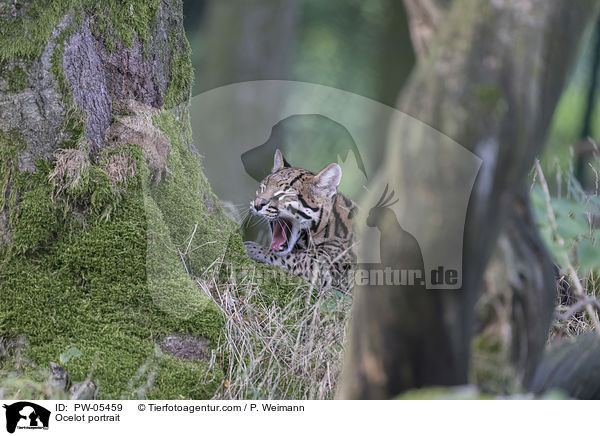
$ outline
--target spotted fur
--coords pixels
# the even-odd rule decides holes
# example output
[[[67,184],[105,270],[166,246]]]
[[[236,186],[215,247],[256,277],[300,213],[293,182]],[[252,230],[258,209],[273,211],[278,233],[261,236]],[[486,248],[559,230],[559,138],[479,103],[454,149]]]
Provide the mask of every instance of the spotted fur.
[[[304,169],[290,167],[278,149],[275,154],[273,171],[260,184],[256,199],[250,205],[252,212],[266,219],[270,225],[272,236],[271,247],[265,247],[250,241],[245,243],[249,256],[256,261],[284,267],[292,273],[313,283],[317,287],[324,289],[333,287],[345,289],[348,285],[346,273],[355,260],[353,251],[354,235],[352,227],[352,219],[357,211],[356,203],[336,191],[341,178],[341,168],[335,163],[329,165],[317,174]],[[281,245],[282,238],[286,240],[286,244]],[[285,228],[285,238],[281,235]]]

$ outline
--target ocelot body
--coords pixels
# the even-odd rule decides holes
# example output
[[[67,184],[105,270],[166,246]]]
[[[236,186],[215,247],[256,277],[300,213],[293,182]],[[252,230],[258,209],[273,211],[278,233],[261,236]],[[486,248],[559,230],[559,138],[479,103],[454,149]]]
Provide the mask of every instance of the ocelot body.
[[[273,170],[261,183],[255,199],[250,206],[253,213],[266,219],[270,226],[272,238],[269,248],[250,241],[245,243],[249,256],[256,261],[284,267],[292,273],[311,282],[317,287],[323,289],[335,288],[346,290],[349,286],[349,271],[355,260],[353,251],[354,237],[352,226],[352,218],[357,214],[357,206],[353,201],[337,191],[342,175],[341,169],[338,164],[332,163],[316,174],[307,170],[291,167],[285,160],[279,149],[275,153]]]

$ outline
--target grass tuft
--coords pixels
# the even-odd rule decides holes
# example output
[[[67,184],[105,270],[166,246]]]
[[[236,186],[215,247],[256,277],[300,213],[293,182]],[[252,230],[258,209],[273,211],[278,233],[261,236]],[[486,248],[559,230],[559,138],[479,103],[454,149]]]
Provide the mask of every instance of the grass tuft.
[[[350,311],[351,299],[343,295],[313,290],[307,285],[297,285],[279,302],[273,301],[255,275],[250,271],[239,280],[233,279],[225,283],[215,280],[197,280],[198,284],[221,311],[225,319],[225,326],[214,351],[216,359],[224,364],[225,378],[213,399],[333,399],[342,363],[343,348]],[[262,265],[257,265],[255,272],[259,273]]]

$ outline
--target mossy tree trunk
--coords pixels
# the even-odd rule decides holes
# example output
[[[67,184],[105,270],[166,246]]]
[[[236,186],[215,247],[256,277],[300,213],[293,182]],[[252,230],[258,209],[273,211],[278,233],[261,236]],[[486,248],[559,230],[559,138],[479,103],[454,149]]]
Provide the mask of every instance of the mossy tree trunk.
[[[524,295],[514,294],[522,300],[514,306],[527,309],[510,321],[522,336],[520,344],[529,343],[531,355],[521,355],[520,372],[529,375],[542,347],[552,304],[550,295],[554,293],[552,271],[539,238],[532,228],[525,186],[525,177],[544,141],[546,131],[582,34],[597,9],[594,1],[577,2],[536,0],[505,2],[454,0],[441,20],[430,46],[400,98],[399,108],[444,133],[483,159],[470,201],[465,229],[463,253],[463,288],[459,291],[440,291],[404,292],[392,287],[370,292],[365,289],[355,290],[354,312],[340,395],[345,398],[389,398],[411,388],[436,385],[458,385],[467,383],[475,317],[475,305],[481,294],[484,272],[502,228],[509,247],[514,250],[503,272],[518,262],[517,280]],[[415,124],[401,123],[394,132],[387,160],[391,173],[399,166],[409,174],[419,170],[405,168],[406,163],[427,162],[419,159],[419,137]],[[423,184],[411,188],[425,192],[443,181],[442,174],[432,174]],[[401,156],[395,144],[399,136],[410,143]],[[451,165],[453,156],[436,156]],[[533,260],[531,271],[523,269]]]
[[[217,366],[207,376],[209,348],[219,335],[222,317],[193,282],[217,259],[222,258],[234,225],[226,218],[201,171],[192,140],[187,108],[193,80],[189,46],[183,32],[181,0],[110,2],[58,0],[1,3],[0,8],[0,154],[0,294],[0,339],[10,341],[18,337],[25,338],[26,376],[38,379],[50,361],[59,362],[61,354],[74,347],[83,353],[63,364],[73,380],[84,380],[90,373],[99,397],[211,398],[223,375]],[[191,336],[196,347],[193,360],[180,359],[164,342],[170,334],[169,344],[173,345],[173,336]],[[209,243],[200,250],[185,251],[179,244],[185,243],[189,249]]]

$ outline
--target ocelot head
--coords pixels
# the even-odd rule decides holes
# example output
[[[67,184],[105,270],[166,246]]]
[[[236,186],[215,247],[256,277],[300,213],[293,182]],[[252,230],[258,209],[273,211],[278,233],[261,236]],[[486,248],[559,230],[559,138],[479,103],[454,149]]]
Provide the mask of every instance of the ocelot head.
[[[271,174],[261,181],[255,200],[251,202],[251,210],[268,221],[271,230],[272,238],[270,246],[275,253],[282,255],[290,253],[300,239],[305,239],[311,234],[317,233],[326,226],[332,207],[333,199],[342,176],[342,171],[338,164],[332,163],[316,174],[307,170],[291,167],[284,158],[280,151],[276,150],[274,157],[274,164]]]

